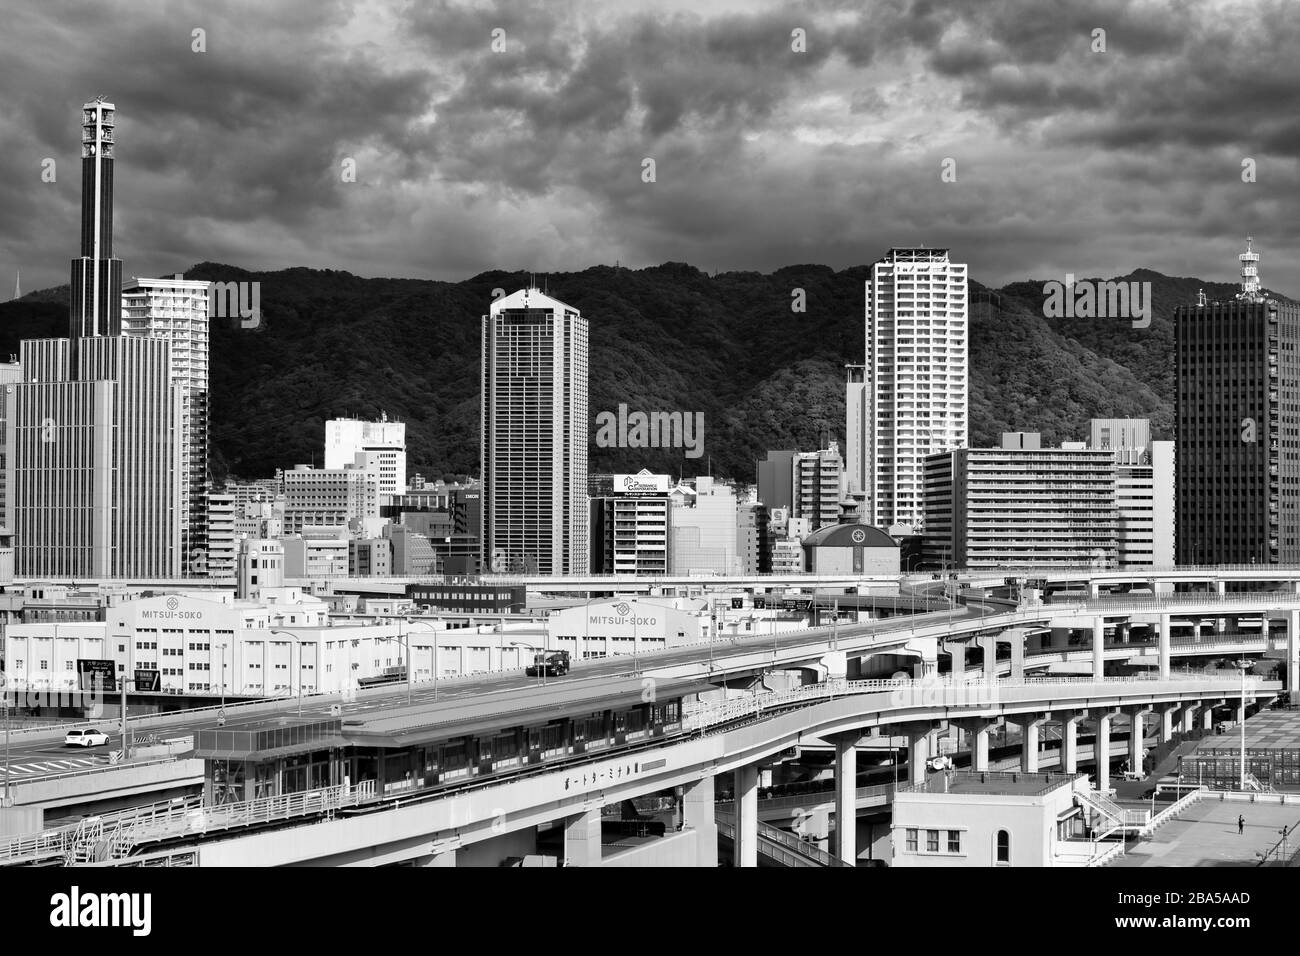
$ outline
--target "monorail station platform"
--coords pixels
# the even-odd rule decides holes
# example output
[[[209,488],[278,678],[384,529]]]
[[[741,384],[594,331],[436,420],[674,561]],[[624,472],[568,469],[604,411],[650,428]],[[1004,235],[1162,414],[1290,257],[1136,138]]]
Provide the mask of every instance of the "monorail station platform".
[[[1280,841],[1283,827],[1294,827],[1300,820],[1300,805],[1224,800],[1211,796],[1189,807],[1176,818],[1158,830],[1149,838],[1130,844],[1124,856],[1110,865],[1118,867],[1229,867],[1252,866]],[[1238,816],[1245,817],[1244,833],[1238,834]]]

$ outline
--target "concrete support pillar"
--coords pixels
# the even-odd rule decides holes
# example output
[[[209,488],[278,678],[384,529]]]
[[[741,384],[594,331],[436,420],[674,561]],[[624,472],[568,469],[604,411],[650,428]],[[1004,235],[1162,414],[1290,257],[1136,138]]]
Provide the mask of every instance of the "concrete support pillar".
[[[1092,635],[1092,647],[1093,679],[1100,681],[1104,676],[1104,642],[1105,622],[1103,617],[1093,618]]]
[[[1292,706],[1300,702],[1300,610],[1293,610],[1288,612],[1287,619],[1287,636],[1285,676],[1286,688],[1289,693]],[[1296,587],[1300,590],[1300,580]]]
[[[1144,711],[1135,709],[1129,712],[1130,726],[1128,752],[1129,770],[1140,771],[1142,767],[1142,756],[1144,735]]]
[[[1226,580],[1217,580],[1214,582],[1216,594],[1220,597],[1224,597],[1226,594]]]
[[[1031,718],[1023,724],[1021,767],[1025,773],[1036,773],[1038,768],[1039,732],[1044,720],[1038,718]]]
[[[565,819],[564,824],[564,839],[563,843],[565,866],[600,866],[602,855],[601,822],[601,812],[599,807],[593,807],[587,811]]]
[[[845,733],[834,738],[835,766],[835,853],[842,861],[856,865],[857,854],[856,839],[857,820],[856,807],[856,782],[857,774],[856,749],[860,736],[855,733]]]
[[[961,725],[966,734],[971,754],[971,769],[978,772],[989,771],[989,740],[991,732],[997,727],[997,722],[980,718],[966,720]]]
[[[1171,663],[1171,614],[1161,614],[1159,618],[1158,631],[1158,647],[1159,673],[1160,679],[1165,680],[1170,677]]]
[[[1161,719],[1160,734],[1160,738],[1161,742],[1168,743],[1172,738],[1174,731],[1174,719],[1175,713],[1181,709],[1180,705],[1162,707],[1160,714]]]
[[[737,769],[734,774],[735,818],[734,862],[737,867],[757,868],[758,780],[757,765],[752,764]]]
[[[715,780],[712,775],[682,787],[682,826],[696,831],[696,867],[716,868],[718,863],[717,840],[717,829],[715,815]]]
[[[979,639],[983,649],[984,658],[983,671],[984,679],[988,681],[996,680],[997,639],[995,634],[982,635]]]
[[[1009,638],[1011,654],[1011,680],[1024,680],[1025,635],[1023,631],[1013,630],[1004,633],[1003,638]]]
[[[909,732],[909,782],[913,784],[920,784],[925,781],[927,765],[929,758],[929,730]]]
[[[1067,773],[1076,773],[1078,769],[1077,744],[1077,737],[1078,725],[1081,719],[1087,715],[1086,711],[1071,713],[1062,722],[1062,736],[1061,769]]]
[[[1111,718],[1109,714],[1104,713],[1098,716],[1096,732],[1094,743],[1094,755],[1096,767],[1095,778],[1098,790],[1109,790],[1110,742],[1110,728]]]
[[[966,641],[951,641],[943,643],[944,649],[950,654],[951,662],[951,676],[954,681],[961,681],[965,679],[966,665],[966,656],[967,646]]]
[[[1100,584],[1094,581],[1090,581],[1088,586],[1089,588],[1089,595],[1091,599],[1097,599],[1100,595]]]
[[[1183,707],[1179,716],[1179,731],[1184,734],[1190,734],[1195,728],[1195,717],[1198,704],[1186,704]]]
[[[1208,704],[1202,704],[1203,709],[1201,717],[1202,723],[1202,730],[1209,731],[1213,729],[1213,706]]]

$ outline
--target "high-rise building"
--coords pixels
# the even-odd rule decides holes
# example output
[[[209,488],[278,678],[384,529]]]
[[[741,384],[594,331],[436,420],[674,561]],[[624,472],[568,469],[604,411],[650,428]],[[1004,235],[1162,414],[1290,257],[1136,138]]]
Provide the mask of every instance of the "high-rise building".
[[[122,336],[162,339],[171,344],[172,381],[181,395],[180,459],[181,463],[180,508],[183,573],[202,577],[208,565],[209,517],[205,510],[210,488],[208,473],[209,441],[209,338],[208,281],[186,280],[179,275],[171,279],[134,278],[123,286],[121,310],[121,332]]]
[[[865,362],[858,381],[853,367],[849,368],[846,431],[850,432],[849,490],[866,494],[865,521],[871,525],[920,527],[925,517],[924,490],[926,456],[966,446],[968,439],[968,334],[967,265],[951,262],[946,249],[894,248],[874,265],[865,289]]]
[[[792,461],[792,516],[808,518],[814,531],[839,522],[843,465],[837,442],[831,442],[828,448],[814,452],[798,453]]]
[[[639,474],[612,474],[608,493],[591,499],[591,572],[599,574],[660,575],[669,574],[669,475],[654,475],[644,468]]]
[[[74,343],[81,338],[116,335],[120,332],[122,263],[113,256],[113,215],[115,106],[100,97],[82,107],[82,191],[80,257],[72,259],[70,293],[70,337]]]
[[[1268,296],[1259,285],[1258,256],[1249,237],[1241,261],[1241,291],[1229,301],[1206,302],[1203,293],[1197,306],[1180,306],[1175,310],[1176,536],[1177,564],[1184,565],[1300,562],[1300,452],[1294,451],[1300,431],[1300,306]]]
[[[848,364],[846,368],[846,390],[845,394],[846,420],[844,463],[846,490],[851,494],[865,494],[871,460],[869,443],[870,427],[869,415],[871,406],[866,379],[866,366],[857,364]]]
[[[384,413],[380,421],[374,422],[352,419],[331,419],[325,423],[325,469],[338,469],[356,462],[358,454],[365,454],[374,458],[381,495],[400,495],[406,492],[406,454],[405,423],[390,421]]]
[[[1116,461],[1118,524],[1118,568],[1172,567],[1175,559],[1175,479],[1175,443],[1170,441],[1150,441],[1149,421],[1145,419],[1092,419],[1090,425],[1089,449],[1113,451]]]
[[[1113,568],[1117,565],[1119,537],[1114,452],[1081,448],[1042,449],[1037,433],[1009,433],[999,449],[961,449],[933,454],[926,459],[927,508],[924,543],[926,560],[934,567],[975,569],[1008,566],[1037,567],[1056,566]]]
[[[237,552],[235,502],[233,495],[212,493],[206,496],[207,535],[206,548],[206,575],[211,578],[221,580],[234,578],[237,570]]]
[[[747,502],[738,506],[737,519],[737,551],[740,556],[742,574],[766,574],[772,572],[772,539],[770,529],[770,515],[767,506],[761,502]]]
[[[794,450],[767,451],[765,459],[756,463],[758,500],[768,507],[769,511],[780,508],[789,509],[793,506],[794,488],[793,479],[795,458],[798,453]]]
[[[588,450],[588,324],[579,311],[531,287],[494,300],[482,324],[481,469],[483,571],[517,571],[540,574],[585,573],[588,568],[587,454]]]
[[[156,339],[92,336],[74,343],[66,339],[28,340],[21,342],[22,383],[9,386],[6,421],[8,526],[14,535],[17,574],[29,577],[109,578],[174,578],[181,569],[179,424],[181,416],[179,391],[172,385],[169,343]]]
[[[174,382],[170,340],[121,335],[121,265],[112,250],[114,107],[100,98],[83,106],[81,257],[73,260],[70,299],[70,338],[23,341],[20,353],[21,381],[5,387],[6,500],[7,526],[14,533],[16,573],[23,576],[90,578],[173,578],[181,570],[181,392]]]

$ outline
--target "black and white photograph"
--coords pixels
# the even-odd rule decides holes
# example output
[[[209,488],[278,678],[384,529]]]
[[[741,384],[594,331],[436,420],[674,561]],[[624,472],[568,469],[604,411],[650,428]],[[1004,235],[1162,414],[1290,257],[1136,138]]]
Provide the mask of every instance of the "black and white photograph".
[[[313,900],[316,883],[279,887],[257,871],[476,868],[873,869],[819,881],[847,894],[887,892],[910,913],[941,885],[887,869],[960,870],[1011,900],[1035,891],[1041,867],[1080,892],[1078,912],[1035,904],[1041,931],[1194,931],[1216,946],[1282,919],[1281,884],[1260,870],[1300,866],[1300,143],[1300,4],[1277,0],[10,0],[0,23],[0,881],[36,894],[5,920],[170,943],[173,921],[238,887],[159,869],[244,868],[251,890]],[[455,878],[392,874],[383,887],[441,893]],[[810,879],[766,873],[789,901]],[[525,910],[568,909],[529,894]]]

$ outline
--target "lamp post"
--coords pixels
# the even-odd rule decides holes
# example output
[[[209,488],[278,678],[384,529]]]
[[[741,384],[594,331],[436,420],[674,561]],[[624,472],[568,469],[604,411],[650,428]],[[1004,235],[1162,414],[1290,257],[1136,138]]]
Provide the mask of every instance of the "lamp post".
[[[511,641],[509,646],[516,647],[525,647],[531,650],[535,651],[539,649],[537,645],[519,641]],[[546,666],[544,661],[537,666],[539,684],[545,685],[545,676]]]
[[[292,646],[298,646],[298,652],[297,695],[298,700],[297,707],[297,713],[300,717],[302,713],[302,682],[301,678],[302,658],[301,644],[297,636],[291,632],[275,629],[271,629],[270,633],[278,633],[283,634],[291,638],[291,645],[290,664],[292,669],[293,655]],[[294,693],[292,683],[289,688],[290,694]]]
[[[5,736],[4,749],[4,770],[5,774],[3,800],[0,805],[5,808],[11,807],[10,780],[10,735],[8,694],[6,677],[3,671],[0,671],[0,704],[3,710],[4,732]]]
[[[1249,665],[1249,659],[1243,658],[1237,662],[1241,672],[1240,726],[1240,790],[1244,792],[1246,788],[1246,737],[1245,733],[1246,717],[1246,672]]]
[[[433,632],[433,642],[431,650],[431,665],[433,674],[434,696],[434,701],[438,701],[438,669],[437,660],[438,628],[430,622],[424,621],[413,621],[408,618],[405,623],[410,624],[426,626]],[[409,636],[408,637],[408,704],[410,700],[409,687],[410,659]]]

